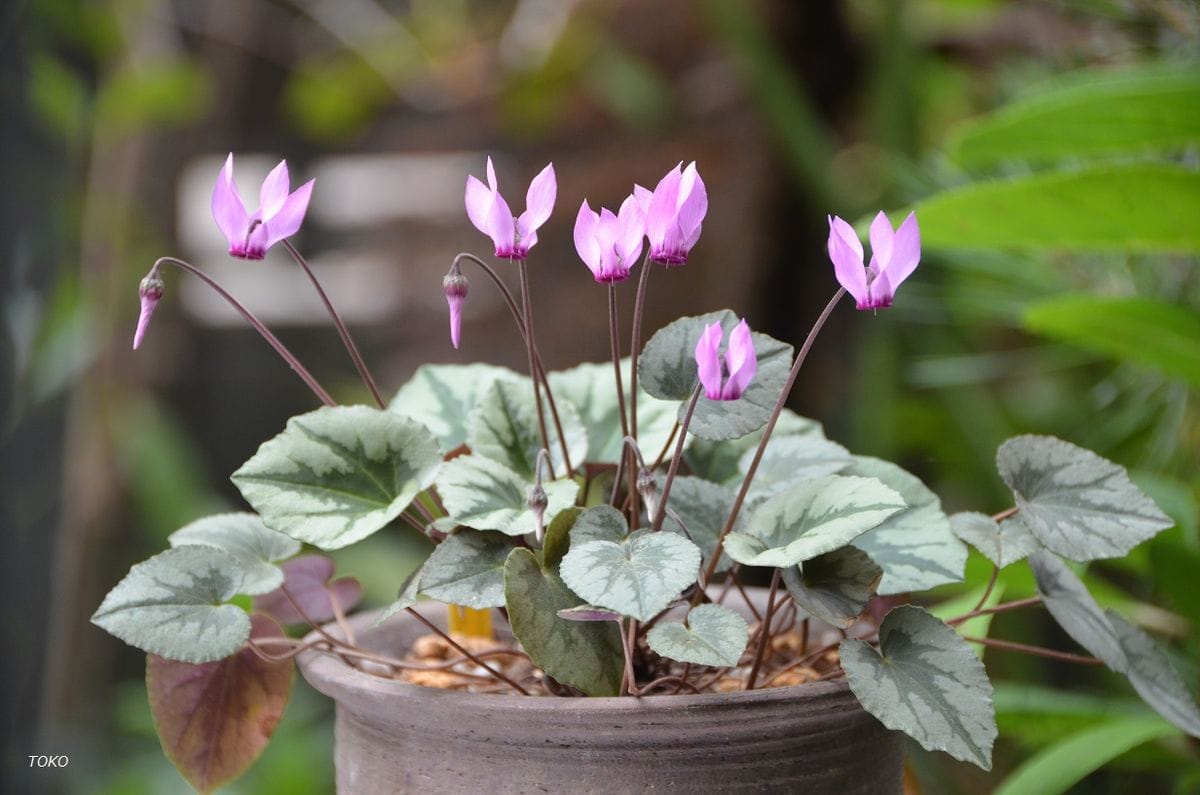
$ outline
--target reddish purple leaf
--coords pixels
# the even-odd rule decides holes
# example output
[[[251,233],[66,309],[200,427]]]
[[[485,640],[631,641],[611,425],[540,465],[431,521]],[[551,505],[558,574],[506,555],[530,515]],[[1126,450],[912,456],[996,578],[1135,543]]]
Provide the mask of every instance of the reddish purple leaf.
[[[222,660],[200,664],[173,661],[153,655],[147,656],[147,690],[155,726],[165,753],[187,781],[200,792],[207,793],[240,776],[262,752],[282,715],[289,697],[294,667],[290,659],[279,663],[266,662],[247,647]],[[283,637],[280,627],[267,616],[253,615],[251,638]]]
[[[313,622],[320,623],[332,620],[336,616],[329,596],[331,591],[342,610],[347,612],[357,604],[362,595],[362,588],[358,581],[350,576],[329,582],[334,572],[334,563],[330,558],[315,553],[297,557],[281,564],[284,574],[284,585],[279,589],[254,599],[254,611],[268,614],[281,623],[287,625]]]

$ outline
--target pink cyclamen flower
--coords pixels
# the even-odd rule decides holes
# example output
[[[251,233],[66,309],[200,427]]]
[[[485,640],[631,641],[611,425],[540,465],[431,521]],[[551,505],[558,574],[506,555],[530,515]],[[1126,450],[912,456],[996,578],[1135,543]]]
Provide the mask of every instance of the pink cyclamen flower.
[[[260,207],[252,214],[248,214],[233,179],[233,156],[230,152],[214,187],[211,204],[213,217],[228,241],[230,254],[239,258],[261,260],[272,245],[294,234],[299,230],[307,210],[314,182],[310,180],[290,194],[290,181],[286,162],[282,161],[265,177],[260,190]]]
[[[666,266],[685,264],[689,253],[699,239],[702,224],[708,208],[706,189],[693,161],[685,168],[680,164],[666,174],[652,192],[635,184],[634,193],[642,207],[645,216],[646,232],[650,247],[650,259]]]
[[[604,207],[598,214],[591,209],[586,199],[582,202],[574,228],[574,242],[580,257],[594,275],[596,281],[610,283],[624,280],[629,277],[631,270],[643,251],[644,221],[641,207],[633,195],[625,199],[616,215]]]
[[[475,227],[493,240],[496,257],[513,260],[525,260],[530,249],[537,243],[536,230],[548,220],[556,200],[556,176],[551,162],[531,181],[526,198],[526,210],[515,219],[509,206],[499,192],[492,159],[488,156],[486,168],[487,186],[473,176],[467,176],[465,202],[468,215]]]
[[[915,213],[910,213],[895,232],[890,221],[884,212],[880,211],[872,222],[869,234],[873,254],[868,266],[864,266],[864,251],[856,233],[847,222],[836,216],[829,217],[828,253],[834,265],[837,280],[856,300],[856,307],[861,310],[891,307],[896,288],[916,269],[920,259],[920,233]]]
[[[725,354],[725,365],[723,369],[719,353],[723,332],[720,322],[715,322],[707,326],[698,341],[695,350],[699,379],[705,390],[706,396],[711,400],[735,400],[741,397],[754,377],[757,369],[757,359],[750,330],[743,318],[730,334],[728,348]]]
[[[133,350],[138,349],[143,339],[151,317],[159,301],[163,296],[165,289],[164,283],[156,273],[151,273],[142,280],[139,286],[140,312],[133,342]]]
[[[467,279],[462,272],[456,259],[443,280],[443,290],[450,310],[450,332],[452,344],[456,350],[459,346],[461,331],[462,308],[468,293],[469,284]]]

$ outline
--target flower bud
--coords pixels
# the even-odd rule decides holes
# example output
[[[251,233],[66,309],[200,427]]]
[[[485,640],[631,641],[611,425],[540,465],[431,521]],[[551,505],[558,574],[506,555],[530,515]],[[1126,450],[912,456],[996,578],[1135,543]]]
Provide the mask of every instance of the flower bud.
[[[133,349],[137,349],[142,341],[151,316],[154,310],[165,291],[165,286],[161,278],[157,275],[157,271],[153,271],[140,282],[139,293],[141,308],[133,343]]]
[[[459,266],[456,259],[443,280],[443,289],[450,311],[450,331],[452,344],[456,350],[459,346],[461,327],[461,318],[462,308],[468,293],[469,283]]]
[[[545,531],[544,522],[544,517],[545,511],[548,506],[548,498],[539,478],[535,484],[530,490],[527,497],[526,502],[527,507],[534,513],[536,521],[536,538],[539,543],[543,540]]]

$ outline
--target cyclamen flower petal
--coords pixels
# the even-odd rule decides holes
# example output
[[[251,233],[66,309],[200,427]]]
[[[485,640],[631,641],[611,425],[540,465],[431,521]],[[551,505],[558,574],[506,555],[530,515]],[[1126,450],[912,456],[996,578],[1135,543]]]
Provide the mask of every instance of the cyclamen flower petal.
[[[602,207],[599,214],[592,210],[585,198],[578,213],[574,230],[574,237],[577,253],[592,272],[597,282],[610,283],[627,279],[643,248],[644,227],[641,208],[634,196],[626,197],[617,215]]]
[[[548,220],[556,199],[556,178],[553,165],[549,164],[532,180],[526,195],[527,207],[520,217],[514,218],[508,204],[499,192],[493,163],[489,155],[486,166],[487,186],[473,176],[468,176],[466,184],[465,203],[468,216],[474,226],[492,239],[497,258],[523,260],[537,241],[536,230]]]
[[[695,350],[699,379],[707,397],[712,400],[736,400],[742,396],[756,374],[757,360],[751,333],[746,322],[743,318],[731,333],[723,369],[718,351],[724,333],[719,321],[707,326],[698,341]]]
[[[662,178],[652,193],[639,186],[635,186],[635,196],[642,207],[646,220],[646,234],[649,241],[652,260],[665,265],[678,265],[686,263],[689,252],[699,239],[702,223],[708,208],[706,188],[693,160],[685,169],[680,163]]]
[[[311,196],[314,181],[310,180],[295,191],[290,193],[290,182],[286,162],[282,161],[268,174],[260,189],[260,209],[248,215],[233,178],[233,156],[230,152],[213,189],[211,205],[213,217],[218,227],[229,243],[229,254],[246,259],[262,259],[268,249],[276,243],[296,233],[302,224]]]
[[[164,293],[164,283],[157,275],[151,274],[144,278],[139,285],[140,312],[132,346],[134,350],[138,349],[143,339],[151,317],[159,301]]]
[[[834,216],[829,217],[830,232],[827,246],[830,258],[834,265],[837,280],[856,300],[856,307],[861,310],[891,307],[896,289],[915,270],[920,260],[920,233],[915,213],[910,213],[897,231],[893,231],[891,223],[885,213],[880,211],[872,222],[869,233],[872,249],[869,265],[864,265],[864,254],[862,246],[852,227],[841,218]]]

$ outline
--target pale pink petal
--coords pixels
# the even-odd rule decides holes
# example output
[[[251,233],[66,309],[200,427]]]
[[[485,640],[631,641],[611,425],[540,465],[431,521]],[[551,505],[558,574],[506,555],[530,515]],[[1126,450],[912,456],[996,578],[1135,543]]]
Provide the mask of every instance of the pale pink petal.
[[[498,192],[498,183],[492,159],[488,156],[486,164],[486,174],[489,187],[493,193]]]
[[[869,296],[866,308],[881,308],[891,306],[894,295],[894,286],[890,279],[888,271],[883,271],[873,278],[868,287]]]
[[[843,234],[839,229],[839,225],[849,229],[849,224],[837,217],[830,217],[830,232],[828,243],[828,252],[835,269],[835,275],[839,283],[853,296],[860,307],[864,306],[868,300],[866,272],[862,259],[861,243],[856,251],[849,245]]]
[[[469,219],[477,229],[485,234],[490,234],[487,221],[495,195],[492,191],[474,176],[467,176],[465,195],[465,205]]]
[[[698,239],[700,226],[706,215],[708,207],[706,189],[693,161],[684,172],[680,184],[680,193],[683,199],[679,207],[677,220],[686,248],[690,249]],[[688,191],[687,195],[683,196],[684,189]]]
[[[268,222],[277,214],[287,200],[290,188],[290,180],[286,161],[282,161],[265,177],[260,190],[260,212],[263,219]]]
[[[525,234],[532,232],[544,224],[548,219],[553,209],[556,198],[556,176],[552,163],[546,166],[531,182],[526,198],[526,209],[522,216],[525,221],[524,228]]]
[[[743,318],[731,333],[726,357],[729,373],[728,379],[721,393],[722,399],[731,400],[740,398],[756,374],[757,366],[757,359],[750,330]]]
[[[641,255],[644,236],[644,215],[640,204],[634,195],[630,195],[624,201],[619,209],[615,234],[615,247],[628,268],[632,267]]]
[[[877,272],[887,268],[892,258],[894,232],[890,221],[884,212],[880,211],[872,221],[869,232],[872,251],[872,260],[876,264]]]
[[[635,184],[632,194],[638,203],[644,216],[648,214],[653,196],[653,192],[641,185]]]
[[[574,228],[574,240],[577,252],[584,263],[597,277],[600,271],[600,248],[596,234],[599,221],[599,217],[590,207],[585,198],[578,212]]]
[[[452,344],[455,349],[459,347],[461,332],[462,310],[469,291],[469,282],[458,265],[456,260],[443,280],[443,291],[449,307],[450,331]]]
[[[452,296],[448,294],[447,299],[449,309],[450,327],[450,332],[452,344],[455,349],[459,348],[461,336],[461,331],[462,311],[464,300],[460,297]]]
[[[310,180],[300,187],[287,198],[274,216],[267,218],[263,225],[266,230],[266,237],[265,248],[296,233],[302,224],[309,204],[315,180]]]
[[[654,190],[646,216],[647,235],[653,248],[662,245],[670,229],[675,223],[678,210],[677,202],[681,177],[680,166],[677,165],[662,178]]]
[[[249,224],[248,216],[233,179],[233,155],[230,153],[224,166],[219,174],[212,194],[211,207],[213,217],[218,227],[229,243],[231,248],[244,246]]]
[[[144,278],[139,286],[140,312],[133,342],[133,350],[138,349],[143,339],[151,317],[164,292],[164,288],[162,280],[153,274]]]
[[[723,331],[719,322],[714,322],[706,327],[699,339],[695,349],[695,357],[698,369],[698,376],[708,398],[715,400],[721,399],[722,374],[719,356],[719,346],[723,336]]]
[[[830,221],[831,233],[836,233],[838,236],[855,255],[860,264],[864,262],[864,250],[861,241],[852,226],[838,216],[831,216]]]
[[[514,252],[515,233],[514,220],[510,209],[506,202],[500,194],[496,192],[485,222],[485,232],[493,240],[496,256],[505,258],[513,256]]]
[[[920,260],[921,244],[919,227],[915,213],[910,213],[895,234],[890,262],[883,270],[893,291],[915,270]]]

